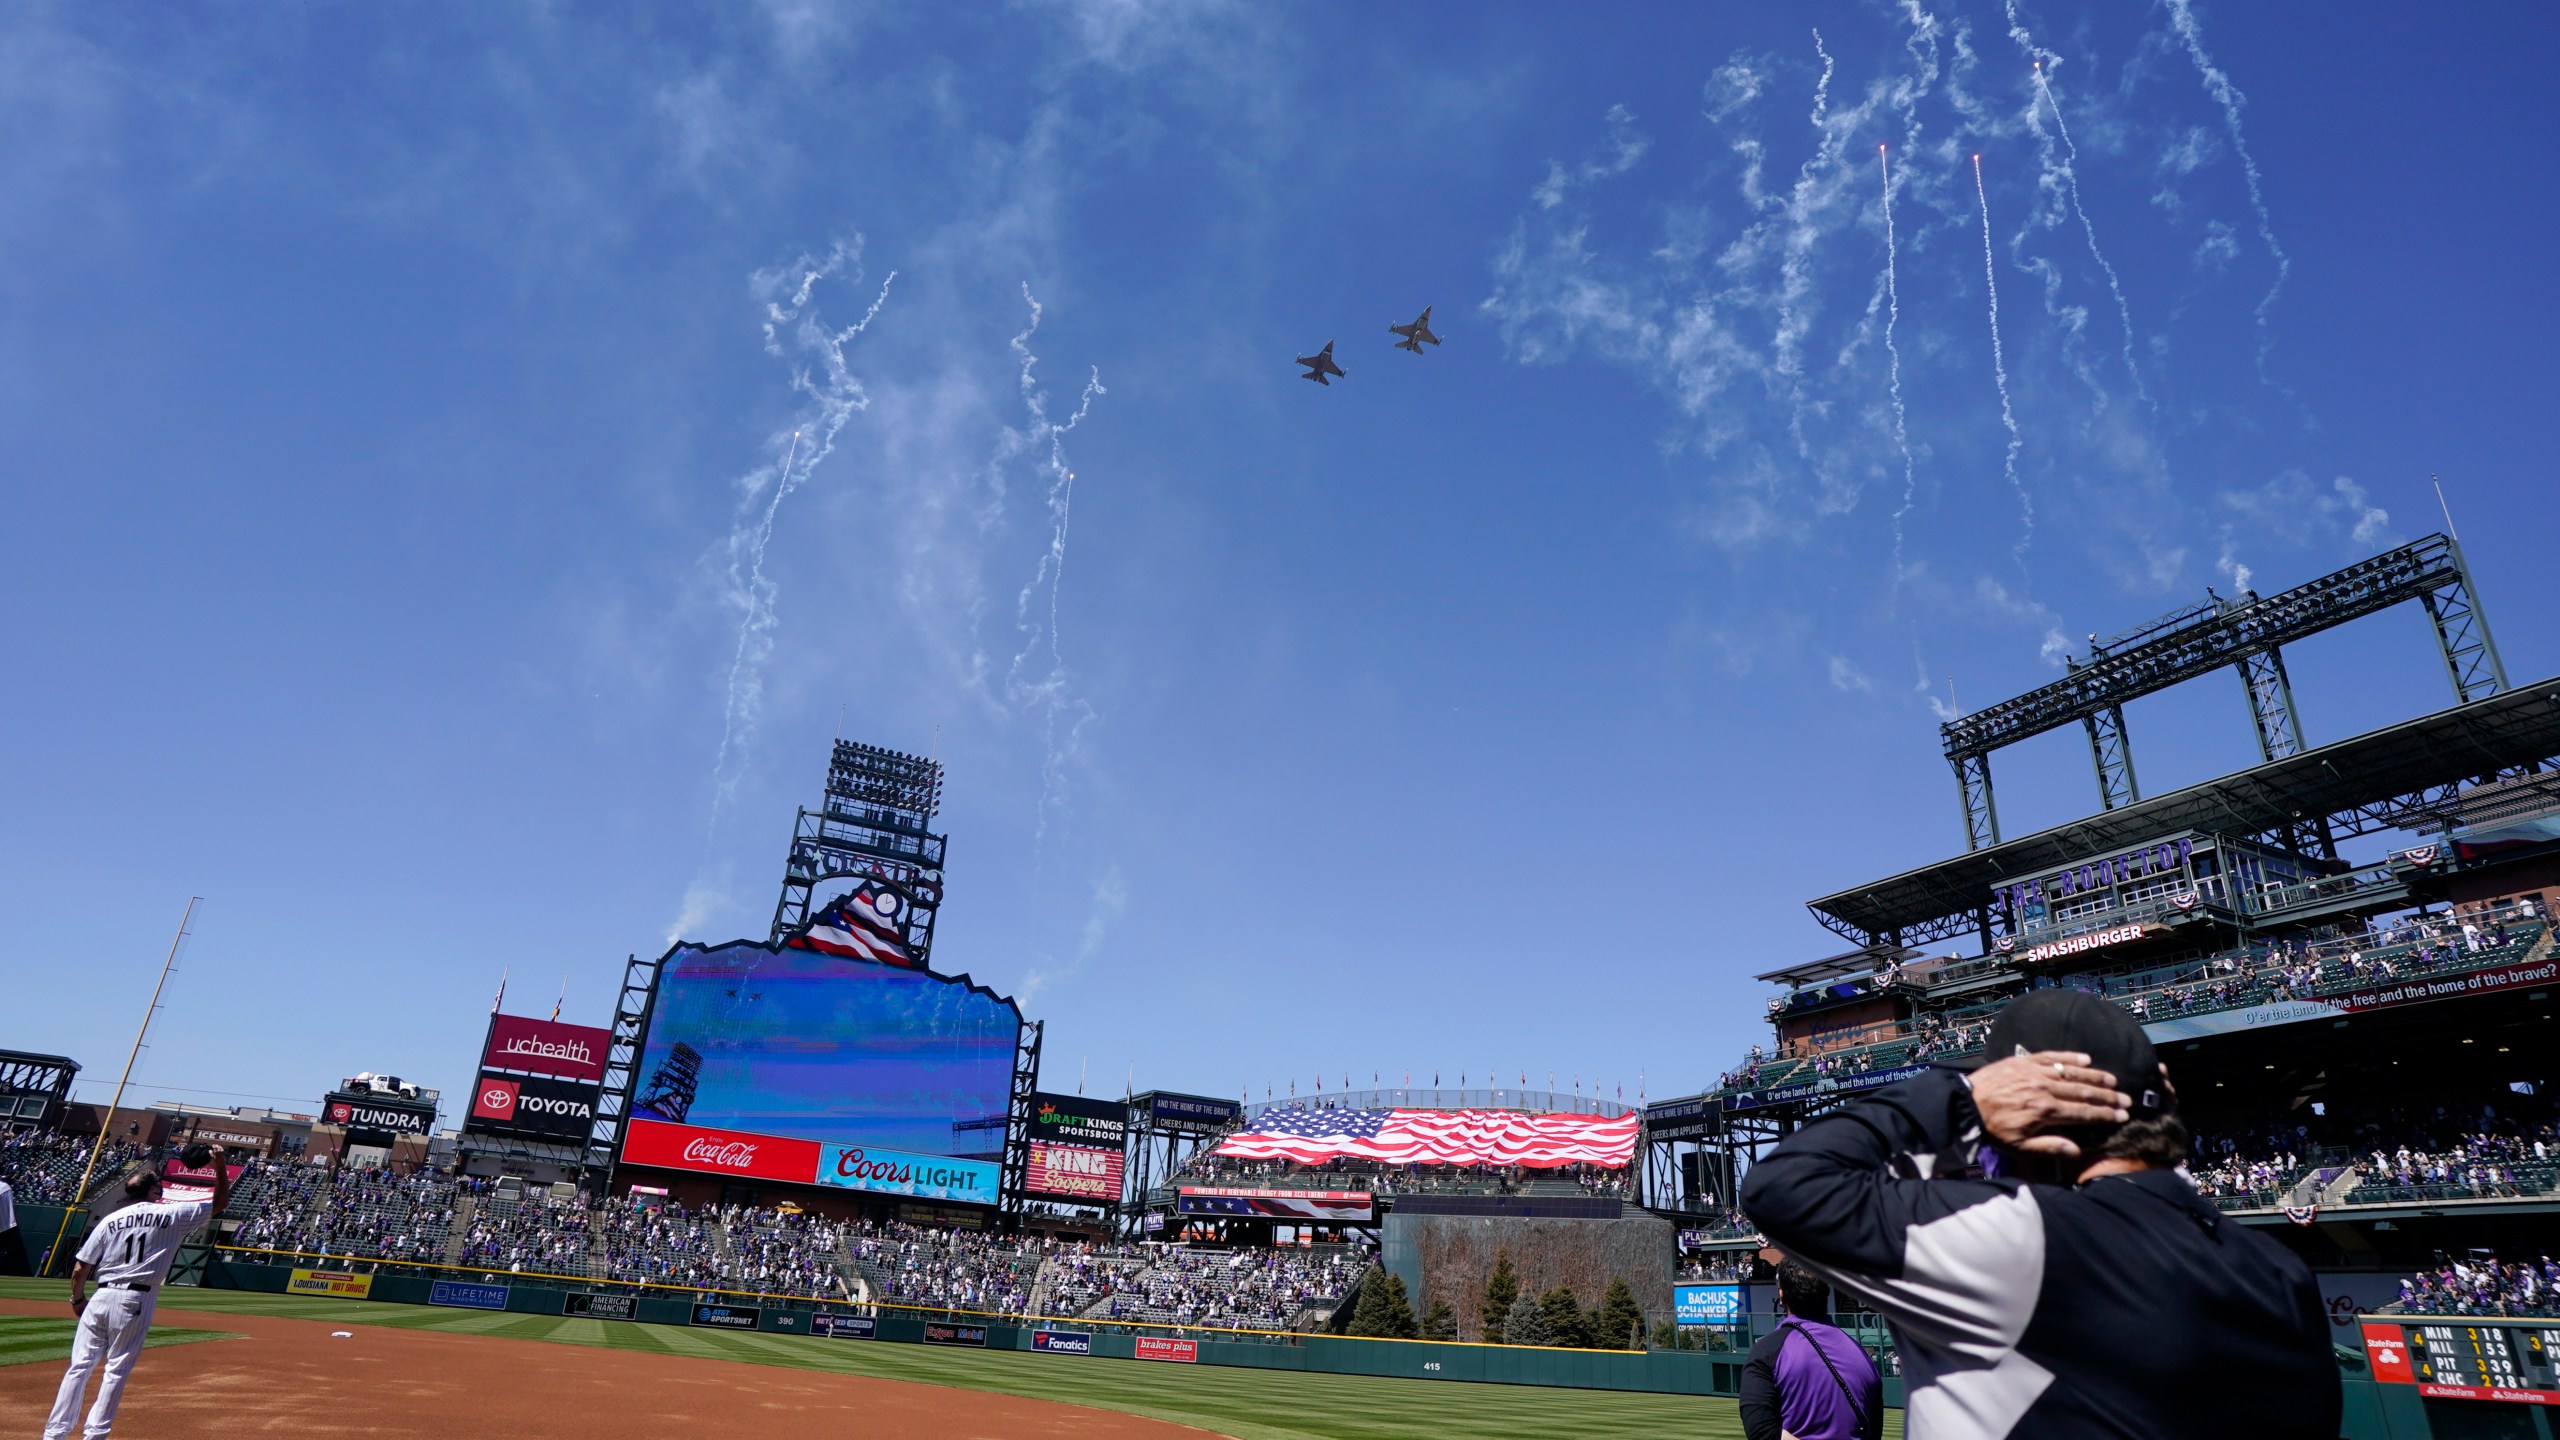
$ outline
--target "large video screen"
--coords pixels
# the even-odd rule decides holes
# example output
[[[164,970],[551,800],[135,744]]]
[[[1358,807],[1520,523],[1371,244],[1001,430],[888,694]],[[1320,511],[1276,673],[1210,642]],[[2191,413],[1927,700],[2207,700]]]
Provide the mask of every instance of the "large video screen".
[[[1021,1018],[1013,1002],[963,980],[810,950],[737,942],[714,947],[679,945],[661,968],[654,1010],[640,1057],[634,1118],[928,1156],[1000,1153]]]

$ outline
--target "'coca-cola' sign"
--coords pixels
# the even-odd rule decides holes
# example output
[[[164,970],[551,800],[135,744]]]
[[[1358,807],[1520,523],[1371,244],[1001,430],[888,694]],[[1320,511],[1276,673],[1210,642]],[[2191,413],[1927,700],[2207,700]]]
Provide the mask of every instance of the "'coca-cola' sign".
[[[822,1146],[813,1141],[636,1119],[629,1121],[622,1163],[784,1183],[809,1184],[816,1181]]]

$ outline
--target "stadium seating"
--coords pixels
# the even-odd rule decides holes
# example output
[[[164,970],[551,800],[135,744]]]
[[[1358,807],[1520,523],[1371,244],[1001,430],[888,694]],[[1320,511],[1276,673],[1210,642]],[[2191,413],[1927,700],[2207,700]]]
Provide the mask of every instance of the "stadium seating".
[[[2146,1019],[2206,1013],[2290,999],[2318,999],[2405,979],[2443,976],[2550,955],[2556,944],[2540,911],[2520,902],[2469,914],[2469,929],[2442,912],[2310,939],[2264,942],[2177,966],[2089,970],[2064,977],[2062,982],[2109,996]],[[1829,1079],[1840,1080],[1932,1059],[1962,1055],[1978,1048],[2001,1001],[1960,1009],[1926,1012],[1907,1027],[1889,1024],[1871,1027],[1865,1043],[1828,1045],[1821,1053],[1767,1057],[1756,1044],[1745,1064],[1720,1077],[1721,1092],[1748,1091]],[[1998,956],[1949,964],[1925,975],[1932,982],[1958,965],[1997,968]]]
[[[98,1155],[93,1170],[90,1165],[91,1138],[28,1131],[13,1134],[0,1141],[0,1179],[11,1184],[17,1202],[24,1204],[69,1205],[83,1202],[121,1179],[146,1152],[140,1147],[125,1141],[109,1141]],[[85,1192],[75,1194],[84,1170],[90,1170],[90,1182]]]
[[[2560,1264],[2545,1253],[2530,1262],[2502,1262],[2493,1257],[2467,1259],[2418,1273],[2400,1282],[2400,1298],[2383,1312],[2415,1315],[2560,1317]]]
[[[233,1223],[226,1244],[285,1257],[326,1256],[343,1261],[446,1266],[458,1270],[660,1284],[708,1293],[809,1296],[985,1313],[1075,1315],[1183,1325],[1278,1329],[1311,1310],[1328,1314],[1356,1282],[1369,1257],[1340,1246],[1313,1250],[1197,1250],[1159,1243],[1107,1244],[831,1220],[796,1210],[635,1204],[629,1199],[560,1198],[478,1179],[354,1168],[331,1171],[293,1158],[247,1164],[221,1218]],[[42,1135],[0,1141],[0,1174],[32,1203],[61,1203],[89,1158],[85,1142]],[[99,1171],[111,1181],[138,1160],[165,1160],[166,1153],[118,1144],[101,1157]]]

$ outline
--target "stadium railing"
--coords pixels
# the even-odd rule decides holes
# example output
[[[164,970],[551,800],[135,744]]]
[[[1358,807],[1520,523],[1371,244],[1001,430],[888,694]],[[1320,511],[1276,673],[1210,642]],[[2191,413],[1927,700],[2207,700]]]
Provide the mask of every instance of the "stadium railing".
[[[1328,1108],[1333,1109],[1387,1109],[1408,1108],[1449,1110],[1480,1109],[1514,1110],[1542,1113],[1576,1113],[1616,1119],[1641,1108],[1625,1101],[1571,1092],[1522,1086],[1484,1088],[1397,1087],[1311,1093],[1307,1095],[1271,1097],[1244,1105],[1248,1122],[1271,1110]]]

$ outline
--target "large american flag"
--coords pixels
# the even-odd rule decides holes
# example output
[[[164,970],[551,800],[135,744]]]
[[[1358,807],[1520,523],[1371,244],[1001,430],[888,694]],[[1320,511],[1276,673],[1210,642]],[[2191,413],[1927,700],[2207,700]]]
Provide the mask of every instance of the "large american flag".
[[[787,947],[811,949],[829,954],[876,961],[906,968],[921,968],[917,957],[904,945],[900,924],[908,902],[893,888],[867,879],[854,891],[842,897],[814,918],[802,932],[785,942]]]
[[[1309,1165],[1344,1156],[1401,1164],[1495,1165],[1553,1168],[1579,1163],[1619,1169],[1630,1164],[1642,1118],[1634,1112],[1617,1119],[1564,1113],[1534,1114],[1497,1110],[1364,1109],[1348,1110],[1295,1107],[1266,1110],[1250,1127],[1219,1144],[1216,1154],[1241,1158],[1284,1159]]]

